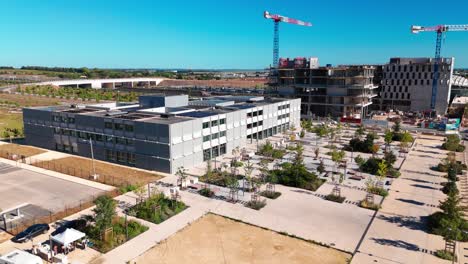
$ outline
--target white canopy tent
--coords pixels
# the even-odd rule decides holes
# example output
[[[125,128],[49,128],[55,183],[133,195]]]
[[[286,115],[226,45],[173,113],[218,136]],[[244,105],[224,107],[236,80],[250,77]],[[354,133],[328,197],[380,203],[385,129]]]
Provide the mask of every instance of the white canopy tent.
[[[51,238],[54,241],[65,246],[67,246],[72,243],[76,241],[85,237],[87,235],[86,234],[72,228],[67,228],[64,232],[56,235]]]

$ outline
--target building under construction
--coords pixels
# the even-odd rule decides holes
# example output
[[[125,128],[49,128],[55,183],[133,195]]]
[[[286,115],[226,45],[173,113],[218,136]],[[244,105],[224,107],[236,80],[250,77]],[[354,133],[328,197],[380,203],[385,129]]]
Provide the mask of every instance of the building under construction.
[[[317,58],[297,58],[292,60],[282,58],[279,62],[276,78],[270,80],[270,84],[280,96],[301,98],[301,118],[308,118],[330,116],[334,117],[359,118],[366,116],[373,97],[377,96],[377,93],[373,90],[379,88],[373,81],[375,68],[373,66],[357,65],[351,65],[332,67],[330,64],[325,67],[320,67]]]

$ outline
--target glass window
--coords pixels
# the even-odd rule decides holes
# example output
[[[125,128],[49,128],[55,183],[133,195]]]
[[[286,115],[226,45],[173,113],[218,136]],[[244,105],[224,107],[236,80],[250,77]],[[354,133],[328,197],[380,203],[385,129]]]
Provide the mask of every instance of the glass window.
[[[68,117],[68,123],[74,124],[75,122],[75,118],[73,117]]]
[[[113,127],[113,126],[112,122],[105,122],[105,128],[108,129],[112,129]]]
[[[203,151],[203,160],[206,161],[211,159],[211,149],[207,149]]]
[[[134,140],[130,139],[126,139],[126,144],[130,146],[133,146],[134,144]]]
[[[219,137],[225,137],[226,135],[226,131],[222,131],[219,133]]]
[[[218,124],[218,120],[213,120],[211,123],[212,128],[213,126],[217,126]]]
[[[252,124],[247,124],[247,128],[249,129],[252,128]]]
[[[211,140],[211,136],[209,135],[203,137],[203,142],[206,142]]]
[[[259,115],[263,115],[263,110],[259,110]]]
[[[114,125],[116,130],[124,130],[125,128],[126,127],[122,124],[116,123]]]
[[[60,134],[61,133],[61,129],[56,127],[55,129],[54,127],[54,133],[56,134]]]
[[[220,155],[222,155],[226,154],[226,144],[222,144],[221,146],[220,144]]]
[[[96,141],[98,141],[102,142],[103,140],[103,135],[99,134],[96,134]]]
[[[115,142],[114,141],[114,137],[110,136],[106,136],[106,142],[111,143]]]
[[[203,125],[203,129],[211,127],[210,126],[210,122],[204,122]]]
[[[220,125],[222,125],[226,123],[226,119],[224,118],[225,119],[220,119]]]
[[[252,112],[251,112],[247,113],[248,118],[249,117],[252,117],[253,116]]]
[[[128,132],[133,132],[134,130],[134,129],[133,125],[130,125],[126,124],[125,126],[125,130]]]
[[[124,138],[116,137],[116,143],[119,144],[126,145],[126,139]]]
[[[212,150],[212,156],[214,157],[218,157],[219,155],[219,151],[218,147],[213,147]]]
[[[253,115],[254,117],[258,115],[258,112],[256,111],[252,113],[254,114]]]
[[[119,162],[123,163],[127,161],[126,153],[118,151],[117,152],[117,162]]]
[[[217,139],[219,135],[218,133],[214,133],[213,135],[212,133],[212,139]]]
[[[133,153],[127,153],[128,164],[133,165],[135,165],[135,154]]]

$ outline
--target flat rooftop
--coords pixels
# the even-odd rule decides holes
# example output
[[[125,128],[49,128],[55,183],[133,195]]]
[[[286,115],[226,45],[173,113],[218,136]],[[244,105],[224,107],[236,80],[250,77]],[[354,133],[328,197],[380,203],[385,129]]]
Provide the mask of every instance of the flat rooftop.
[[[28,109],[35,109],[52,112],[108,118],[119,120],[129,120],[141,122],[165,124],[171,124],[180,122],[184,122],[188,120],[207,117],[256,107],[279,102],[286,101],[289,99],[275,98],[267,98],[256,96],[221,96],[205,100],[208,101],[215,101],[219,103],[226,102],[237,102],[233,104],[225,106],[211,106],[189,105],[181,107],[159,107],[165,111],[151,111],[157,108],[148,107],[144,107],[135,103],[116,103],[114,102],[99,104],[60,106],[38,107],[33,107]],[[145,95],[147,98],[149,95]]]

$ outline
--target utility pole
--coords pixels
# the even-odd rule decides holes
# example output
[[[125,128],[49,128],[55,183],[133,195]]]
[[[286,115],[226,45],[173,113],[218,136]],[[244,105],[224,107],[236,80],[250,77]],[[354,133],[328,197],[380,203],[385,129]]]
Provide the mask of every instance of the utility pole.
[[[94,159],[94,154],[93,147],[92,138],[89,138],[90,146],[91,153],[92,163],[93,176],[96,180],[97,175],[96,174]]]

